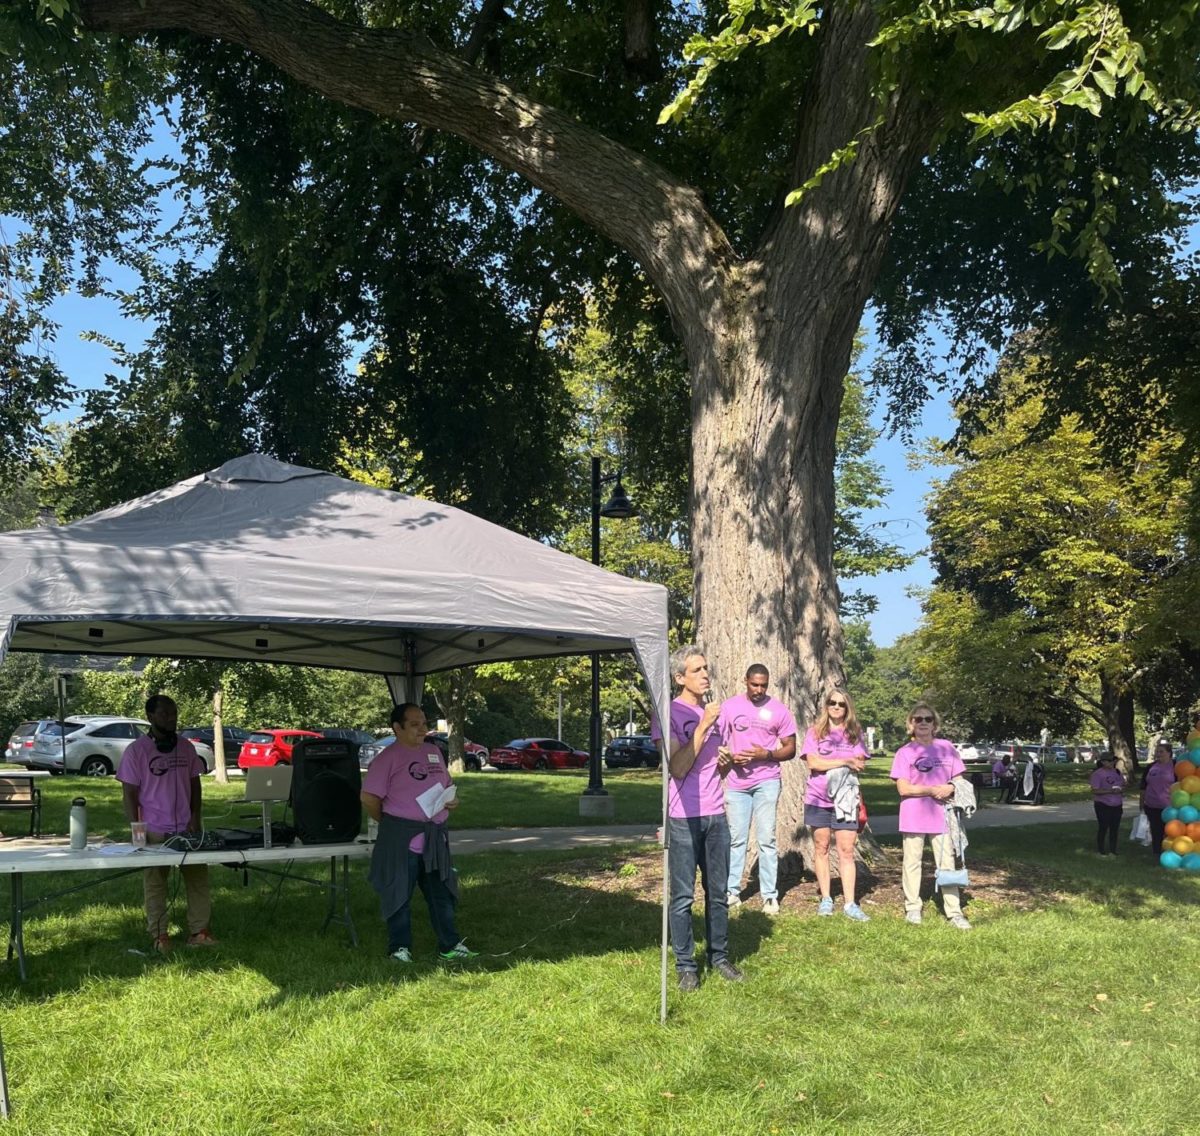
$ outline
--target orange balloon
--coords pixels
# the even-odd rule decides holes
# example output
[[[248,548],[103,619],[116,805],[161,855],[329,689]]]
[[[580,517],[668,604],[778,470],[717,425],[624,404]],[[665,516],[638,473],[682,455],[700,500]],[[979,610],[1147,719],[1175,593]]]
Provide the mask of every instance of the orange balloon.
[[[1180,836],[1173,841],[1171,846],[1174,851],[1181,855],[1191,852],[1194,846],[1194,842],[1189,838],[1185,836]]]
[[[1187,835],[1187,826],[1181,820],[1175,819],[1168,822],[1164,827],[1164,832],[1166,836],[1173,839],[1180,836]]]
[[[1200,792],[1200,776],[1192,775],[1183,777],[1180,785],[1190,794]]]
[[[1200,822],[1191,822],[1186,825],[1186,830],[1185,835],[1196,841],[1200,841]]]
[[[1177,780],[1182,779],[1197,773],[1197,766],[1189,760],[1184,759],[1174,765],[1174,769]]]

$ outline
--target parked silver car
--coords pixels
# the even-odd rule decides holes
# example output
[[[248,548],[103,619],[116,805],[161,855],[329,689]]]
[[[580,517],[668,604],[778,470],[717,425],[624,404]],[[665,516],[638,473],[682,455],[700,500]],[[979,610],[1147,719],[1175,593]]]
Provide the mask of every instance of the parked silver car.
[[[131,742],[147,732],[150,723],[142,720],[113,716],[73,716],[60,723],[56,721],[36,736],[30,759],[30,766],[57,772],[78,773],[87,776],[109,776],[115,771],[126,748]]]
[[[22,722],[16,727],[7,744],[4,756],[5,761],[16,764],[29,766],[36,735],[57,722],[52,719],[30,720]]]

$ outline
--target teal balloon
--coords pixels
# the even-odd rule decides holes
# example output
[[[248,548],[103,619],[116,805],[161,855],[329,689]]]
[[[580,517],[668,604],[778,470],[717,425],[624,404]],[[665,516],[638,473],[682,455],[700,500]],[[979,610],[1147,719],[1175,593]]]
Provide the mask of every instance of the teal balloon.
[[[1179,854],[1172,851],[1166,851],[1160,854],[1160,863],[1162,867],[1172,870],[1176,870],[1182,868],[1183,860]]]
[[[1194,852],[1190,852],[1183,856],[1182,863],[1183,869],[1189,871],[1200,871],[1200,853]]]
[[[1178,809],[1173,807],[1168,807],[1163,810],[1162,817],[1164,824],[1172,820],[1178,819]]]
[[[1180,808],[1190,805],[1190,795],[1184,790],[1180,788],[1176,788],[1171,790],[1171,803],[1173,807]]]
[[[1191,805],[1186,805],[1179,809],[1177,819],[1186,824],[1200,820],[1200,810]]]

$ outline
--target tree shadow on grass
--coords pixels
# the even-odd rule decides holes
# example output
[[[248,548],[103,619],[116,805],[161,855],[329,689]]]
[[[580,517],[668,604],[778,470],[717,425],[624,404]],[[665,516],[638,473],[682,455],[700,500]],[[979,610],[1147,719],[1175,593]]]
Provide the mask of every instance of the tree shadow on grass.
[[[140,876],[124,877],[35,910],[26,921],[27,984],[19,983],[15,961],[8,965],[8,991],[25,999],[48,1000],[99,980],[134,980],[167,966],[195,973],[247,969],[262,975],[275,989],[263,1005],[281,1004],[294,998],[318,998],[347,989],[425,981],[461,981],[531,963],[555,964],[578,958],[642,954],[657,947],[661,933],[661,857],[611,849],[593,853],[493,853],[460,857],[459,930],[481,957],[463,964],[440,964],[423,896],[413,898],[414,963],[407,967],[386,957],[386,931],[363,862],[351,864],[350,912],[360,943],[354,948],[347,928],[333,923],[321,932],[329,904],[322,886],[254,876],[243,886],[242,873],[215,867],[211,871],[216,949],[194,950],[179,946],[165,959],[153,955],[143,920]],[[731,924],[731,953],[738,959],[754,954],[770,932],[770,921],[754,912]],[[170,914],[177,937],[186,916],[182,887],[173,897]],[[703,899],[698,894],[694,920],[698,950],[703,952]],[[320,869],[306,863],[303,874],[320,882]]]

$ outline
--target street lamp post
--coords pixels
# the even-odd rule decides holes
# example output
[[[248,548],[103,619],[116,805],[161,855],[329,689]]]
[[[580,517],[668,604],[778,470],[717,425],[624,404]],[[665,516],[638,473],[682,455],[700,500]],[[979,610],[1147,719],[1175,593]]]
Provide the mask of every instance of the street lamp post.
[[[597,651],[591,654],[591,696],[589,750],[589,779],[580,801],[580,816],[611,816],[613,812],[612,801],[603,785],[601,770],[600,658]],[[602,475],[600,458],[594,456],[591,460],[591,558],[594,565],[600,566],[600,518],[627,519],[637,516],[637,510],[630,501],[622,485],[622,471],[618,470],[615,474]],[[616,483],[608,501],[601,507],[601,487],[610,483]]]

